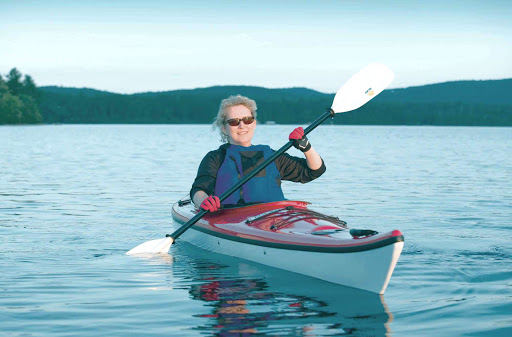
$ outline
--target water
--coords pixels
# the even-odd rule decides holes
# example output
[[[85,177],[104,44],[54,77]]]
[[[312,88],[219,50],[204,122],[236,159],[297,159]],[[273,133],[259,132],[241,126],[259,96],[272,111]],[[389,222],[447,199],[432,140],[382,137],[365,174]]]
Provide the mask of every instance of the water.
[[[187,194],[202,156],[220,144],[207,125],[51,125],[45,126],[0,126],[0,334],[4,336],[272,336],[512,336],[512,191],[512,128],[321,126],[309,138],[327,164],[326,174],[308,185],[283,183],[287,198],[312,201],[312,209],[341,217],[353,227],[367,227],[382,231],[399,229],[405,234],[405,247],[384,297],[228,257],[204,252],[179,240],[171,249],[171,255],[142,258],[124,256],[125,252],[142,242],[164,236],[174,229],[169,211],[176,200]],[[258,126],[254,143],[266,143],[276,149],[283,145],[293,126]]]

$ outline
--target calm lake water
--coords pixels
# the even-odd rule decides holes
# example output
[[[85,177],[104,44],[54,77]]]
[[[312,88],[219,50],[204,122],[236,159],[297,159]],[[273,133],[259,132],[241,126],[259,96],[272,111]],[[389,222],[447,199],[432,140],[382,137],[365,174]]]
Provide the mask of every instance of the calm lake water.
[[[178,240],[169,255],[143,258],[124,256],[126,251],[147,240],[161,238],[172,231],[171,204],[187,194],[203,155],[221,144],[208,125],[64,125],[0,127],[0,336],[341,336],[512,336],[512,128],[330,126],[327,122],[308,137],[326,162],[327,171],[320,179],[308,184],[283,183],[286,198],[311,201],[313,209],[342,218],[352,227],[364,227],[384,231],[398,229],[405,235],[405,247],[384,297],[229,257],[205,252]],[[294,126],[259,125],[254,143],[266,143],[277,149],[283,145]],[[300,155],[294,148],[290,154]]]

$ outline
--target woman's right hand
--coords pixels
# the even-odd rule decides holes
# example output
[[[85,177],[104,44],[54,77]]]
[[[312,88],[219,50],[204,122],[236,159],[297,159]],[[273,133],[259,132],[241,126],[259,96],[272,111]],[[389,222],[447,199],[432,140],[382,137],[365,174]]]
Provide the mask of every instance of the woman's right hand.
[[[303,152],[307,152],[311,149],[311,145],[309,142],[307,137],[305,136],[304,131],[302,127],[297,127],[291,132],[288,139],[293,141],[293,146],[299,150]]]
[[[220,203],[220,199],[216,196],[208,196],[208,197],[204,199],[200,206],[203,209],[210,212],[214,212],[219,210],[221,206]]]

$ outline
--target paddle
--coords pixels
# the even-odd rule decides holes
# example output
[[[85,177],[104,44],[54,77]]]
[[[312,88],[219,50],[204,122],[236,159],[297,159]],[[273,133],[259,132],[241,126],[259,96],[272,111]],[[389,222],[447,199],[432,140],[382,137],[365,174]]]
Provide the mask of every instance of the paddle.
[[[370,64],[352,77],[339,89],[335,96],[332,106],[304,130],[305,136],[328,118],[333,117],[337,113],[341,113],[354,110],[365,104],[380,93],[390,84],[394,77],[393,71],[381,64]],[[201,209],[195,216],[173,233],[166,235],[166,238],[153,240],[144,243],[132,249],[125,254],[129,255],[147,253],[168,253],[170,247],[178,237],[191,227],[205,215],[208,211]],[[223,201],[287,150],[292,146],[293,141],[290,141],[286,144],[240,180],[233,186],[219,197],[220,201]]]

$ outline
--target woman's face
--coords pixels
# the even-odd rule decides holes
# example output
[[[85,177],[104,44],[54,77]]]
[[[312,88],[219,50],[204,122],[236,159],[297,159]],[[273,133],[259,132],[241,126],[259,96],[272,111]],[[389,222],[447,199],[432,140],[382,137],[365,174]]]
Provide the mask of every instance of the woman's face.
[[[231,144],[244,146],[245,147],[251,146],[251,142],[256,126],[256,119],[251,124],[245,124],[242,120],[238,126],[232,126],[226,123],[223,127],[223,131],[229,136],[229,141]],[[253,117],[250,111],[245,105],[238,105],[227,108],[226,119],[227,120],[236,118],[241,119],[245,117]]]

